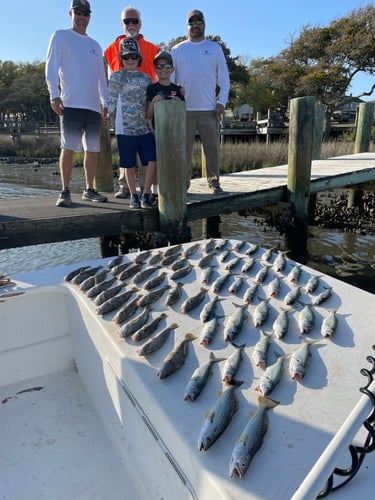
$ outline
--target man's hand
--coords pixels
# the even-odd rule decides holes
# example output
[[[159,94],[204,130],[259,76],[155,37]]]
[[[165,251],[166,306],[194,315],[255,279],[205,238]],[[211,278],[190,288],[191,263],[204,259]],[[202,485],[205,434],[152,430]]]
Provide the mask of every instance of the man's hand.
[[[58,98],[51,99],[51,107],[54,112],[59,116],[60,116],[63,114],[64,106],[60,97],[56,97]]]

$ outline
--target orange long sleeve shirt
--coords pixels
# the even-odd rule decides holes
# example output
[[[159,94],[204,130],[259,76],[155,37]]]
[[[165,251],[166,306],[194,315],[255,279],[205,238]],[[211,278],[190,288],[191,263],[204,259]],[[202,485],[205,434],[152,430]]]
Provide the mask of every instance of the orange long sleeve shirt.
[[[152,43],[144,39],[143,35],[139,34],[137,41],[139,46],[143,61],[139,69],[142,72],[148,74],[153,82],[157,82],[157,77],[154,68],[153,60],[159,50],[159,47]],[[104,51],[104,55],[112,73],[121,69],[119,58],[119,46],[120,42],[126,35],[119,35]]]

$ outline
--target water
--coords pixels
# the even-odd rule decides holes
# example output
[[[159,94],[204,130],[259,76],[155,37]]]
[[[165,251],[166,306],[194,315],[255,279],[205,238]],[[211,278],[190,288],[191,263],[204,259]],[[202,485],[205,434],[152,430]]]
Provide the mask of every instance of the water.
[[[313,269],[332,276],[375,294],[375,234],[369,234],[365,235],[315,227],[310,227],[307,248],[309,257],[306,264]],[[73,264],[85,260],[93,260],[101,257],[99,239],[85,239],[80,240],[32,246],[0,251],[0,274],[12,275],[33,270],[43,269],[63,265]],[[234,213],[221,216],[220,230],[223,238],[232,238],[255,243],[262,247],[267,248],[273,247],[282,250],[287,250],[287,240],[275,230],[259,223],[259,218],[251,217],[244,218]],[[31,197],[54,194],[59,195],[57,190],[34,188],[21,185],[0,183],[1,198],[19,197]],[[202,238],[202,221],[197,221],[190,225],[194,241]]]

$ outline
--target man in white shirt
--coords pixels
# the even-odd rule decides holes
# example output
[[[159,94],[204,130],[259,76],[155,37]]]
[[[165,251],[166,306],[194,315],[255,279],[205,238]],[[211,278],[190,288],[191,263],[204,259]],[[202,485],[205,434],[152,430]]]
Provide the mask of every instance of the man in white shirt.
[[[187,29],[188,39],[172,47],[171,52],[175,69],[174,81],[185,89],[185,96],[187,115],[187,188],[189,188],[192,171],[191,161],[192,151],[196,132],[198,130],[206,159],[207,180],[209,188],[213,194],[222,194],[219,177],[219,154],[220,146],[218,126],[228,98],[230,86],[229,74],[223,50],[219,44],[205,38],[205,23],[204,14],[199,10],[192,10],[187,17]],[[217,84],[220,88],[219,96],[215,96]]]
[[[56,203],[59,207],[67,207],[71,205],[70,183],[73,167],[73,152],[84,150],[84,165],[86,185],[81,199],[96,202],[104,202],[108,199],[96,191],[93,187],[96,165],[96,153],[100,151],[101,112],[106,120],[108,119],[107,100],[107,85],[104,67],[102,50],[99,44],[85,33],[90,20],[91,12],[90,3],[86,0],[72,0],[69,12],[72,22],[72,29],[58,30],[51,36],[46,59],[46,80],[50,96],[52,109],[60,117],[61,137],[61,150],[59,163],[62,185],[62,191]]]

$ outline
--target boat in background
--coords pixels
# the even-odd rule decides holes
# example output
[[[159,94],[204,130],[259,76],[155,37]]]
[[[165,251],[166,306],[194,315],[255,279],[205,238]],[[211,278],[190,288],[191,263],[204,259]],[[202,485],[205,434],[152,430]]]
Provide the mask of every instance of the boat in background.
[[[223,330],[236,305],[243,305],[243,296],[261,268],[277,258],[275,251],[267,263],[262,263],[263,248],[257,248],[253,255],[257,261],[243,277],[243,289],[232,293],[228,290],[241,272],[241,266],[248,258],[248,243],[235,250],[237,242],[230,240],[221,246],[218,241],[189,243],[175,249],[180,258],[196,245],[198,250],[187,256],[192,271],[175,281],[170,266],[158,269],[152,277],[167,273],[159,287],[183,282],[181,299],[172,306],[165,306],[168,290],[150,306],[150,319],[165,313],[158,331],[174,323],[178,325],[161,349],[146,357],[138,356],[139,342],[119,336],[119,325],[112,321],[117,311],[98,316],[95,302],[73,283],[64,279],[74,269],[84,267],[106,269],[111,276],[110,259],[103,259],[12,276],[10,283],[0,288],[0,425],[3,430],[0,439],[0,473],[1,497],[5,500],[36,500],[42,498],[71,498],[79,500],[108,497],[112,500],[175,499],[313,499],[322,490],[334,467],[348,466],[347,446],[353,441],[362,445],[366,437],[361,423],[371,411],[371,404],[358,390],[364,383],[361,371],[371,350],[375,321],[372,295],[328,276],[319,276],[320,284],[311,297],[302,291],[300,300],[290,312],[290,327],[284,339],[271,338],[270,360],[282,354],[290,355],[301,343],[297,320],[303,303],[314,299],[329,286],[333,292],[328,301],[315,308],[316,322],[308,337],[317,340],[307,374],[300,382],[290,380],[286,366],[283,378],[270,396],[281,403],[269,413],[269,428],[263,444],[242,480],[229,477],[229,463],[232,450],[251,413],[257,409],[258,393],[254,390],[264,372],[251,363],[252,350],[261,336],[261,329],[253,325],[252,314],[259,301],[268,300],[269,314],[260,328],[270,332],[276,316],[283,308],[283,299],[294,284],[289,283],[287,276],[296,263],[288,259],[281,277],[282,285],[278,297],[267,297],[269,283],[274,277],[272,269],[258,290],[254,305],[246,305],[246,320],[235,341],[236,345],[246,344],[243,360],[235,378],[244,382],[237,390],[238,408],[226,430],[206,452],[198,450],[198,438],[205,416],[215,402],[222,387],[221,364],[216,362],[206,386],[196,401],[184,401],[184,389],[194,370],[208,360],[211,350],[218,357],[228,357],[235,347],[224,340]],[[201,346],[198,340],[203,326],[200,315],[203,306],[215,297],[208,282],[204,300],[186,314],[179,309],[185,299],[195,297],[201,289],[202,258],[213,253],[211,281],[229,272],[228,282],[219,292],[220,300],[217,305],[218,333],[208,346]],[[356,477],[340,490],[340,499],[371,498],[375,482],[371,469],[375,464],[374,454],[368,454]],[[198,338],[190,343],[186,360],[180,369],[164,380],[158,378],[157,373],[166,356],[189,332]],[[331,310],[336,310],[339,322],[335,336],[328,340],[321,337],[320,326]],[[172,247],[151,251],[143,268],[151,267],[150,258],[174,254]],[[239,257],[232,270],[225,270],[226,262],[220,258],[225,248],[232,253],[232,262]],[[303,265],[299,286],[303,287],[314,272]],[[123,262],[136,261],[140,253],[123,256]],[[149,293],[140,282],[136,293],[143,296]],[[129,276],[123,288],[134,287]]]

